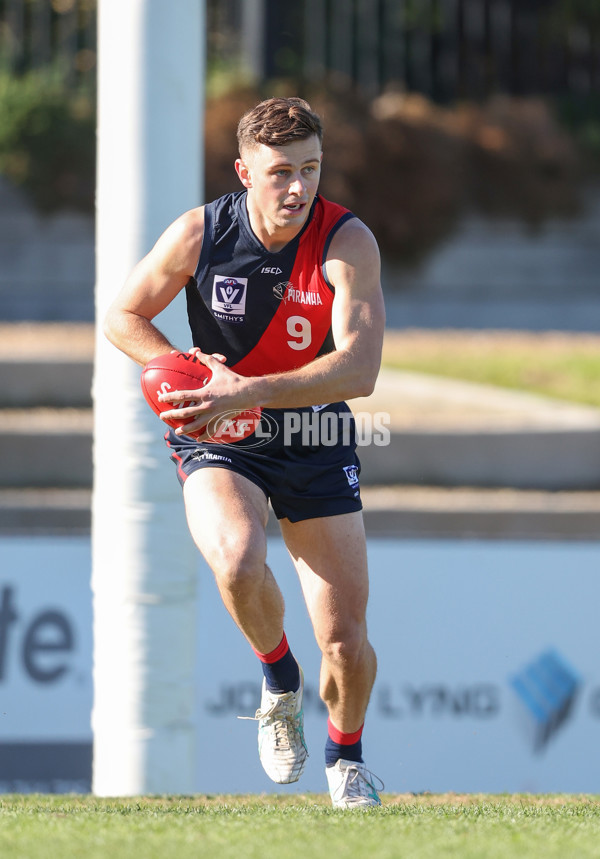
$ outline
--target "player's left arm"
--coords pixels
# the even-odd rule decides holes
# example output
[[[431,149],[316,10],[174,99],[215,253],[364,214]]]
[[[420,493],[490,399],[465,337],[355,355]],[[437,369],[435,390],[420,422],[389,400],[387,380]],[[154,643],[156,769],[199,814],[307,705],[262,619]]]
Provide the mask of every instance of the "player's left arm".
[[[276,407],[302,406],[343,400],[371,394],[380,368],[385,319],[384,305],[380,279],[380,256],[376,241],[370,230],[359,219],[351,219],[340,228],[331,242],[325,266],[328,279],[335,289],[332,311],[332,329],[336,350],[288,373],[272,374],[257,380],[258,397],[257,405]]]
[[[351,219],[343,225],[332,241],[326,264],[327,277],[335,289],[332,316],[332,328],[337,351],[331,356],[340,363],[338,370],[344,370],[343,383],[348,388],[341,400],[372,394],[380,367],[385,324],[385,312],[381,281],[381,266],[379,250],[375,238],[369,229],[359,219]]]

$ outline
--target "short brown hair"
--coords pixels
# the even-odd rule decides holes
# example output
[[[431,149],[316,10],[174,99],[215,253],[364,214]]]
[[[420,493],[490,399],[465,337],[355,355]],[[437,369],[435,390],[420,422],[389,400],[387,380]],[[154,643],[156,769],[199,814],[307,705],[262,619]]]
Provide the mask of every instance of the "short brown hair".
[[[304,99],[295,97],[287,98],[275,97],[261,102],[243,115],[238,124],[237,136],[240,155],[243,148],[254,147],[260,144],[271,146],[281,146],[316,135],[321,143],[323,135],[321,119]]]

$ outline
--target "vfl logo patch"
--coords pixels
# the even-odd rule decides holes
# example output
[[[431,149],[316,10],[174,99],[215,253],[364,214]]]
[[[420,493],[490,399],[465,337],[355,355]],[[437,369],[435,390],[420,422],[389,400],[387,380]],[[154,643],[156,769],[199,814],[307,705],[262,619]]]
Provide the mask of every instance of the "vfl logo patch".
[[[245,313],[247,282],[246,278],[215,275],[213,284],[212,303],[212,310],[215,317],[222,320],[238,323],[243,321]]]
[[[354,487],[358,485],[359,481],[358,472],[358,467],[355,465],[351,465],[349,466],[344,466],[343,469],[345,473],[350,487]]]

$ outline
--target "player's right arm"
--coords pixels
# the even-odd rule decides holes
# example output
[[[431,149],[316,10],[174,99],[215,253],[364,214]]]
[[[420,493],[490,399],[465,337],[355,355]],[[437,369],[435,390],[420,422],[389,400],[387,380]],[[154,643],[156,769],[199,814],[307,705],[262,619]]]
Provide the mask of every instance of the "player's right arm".
[[[151,321],[165,309],[186,284],[195,271],[202,244],[204,224],[204,208],[200,207],[183,214],[165,230],[152,249],[135,267],[107,312],[104,322],[104,334],[114,345],[142,366],[150,360],[175,348]]]

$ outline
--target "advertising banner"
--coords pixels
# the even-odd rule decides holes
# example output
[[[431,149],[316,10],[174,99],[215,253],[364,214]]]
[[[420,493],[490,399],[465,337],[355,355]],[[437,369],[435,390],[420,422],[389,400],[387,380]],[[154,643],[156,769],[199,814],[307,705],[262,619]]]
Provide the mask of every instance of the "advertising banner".
[[[369,634],[378,656],[378,674],[365,724],[363,746],[365,761],[392,792],[598,792],[600,788],[596,750],[600,734],[600,632],[595,618],[600,597],[600,545],[448,540],[419,542],[377,539],[369,542],[371,582]],[[216,591],[209,575],[202,577],[199,612],[201,640],[210,642],[208,652],[198,654],[205,663],[199,683],[200,740],[199,787],[202,791],[232,791],[262,791],[277,789],[261,771],[256,752],[256,722],[236,722],[236,715],[251,715],[258,705],[260,679],[255,660],[229,618],[218,608]],[[272,545],[268,561],[282,584],[286,598],[286,636],[306,675],[305,731],[310,757],[300,783],[282,790],[321,791],[325,789],[323,749],[326,737],[326,714],[318,696],[319,657],[295,575],[282,542]]]
[[[0,792],[84,792],[89,789],[91,765],[91,740],[90,717],[92,702],[92,607],[90,585],[90,540],[84,537],[54,538],[0,538]]]
[[[370,539],[369,548],[371,579],[369,633],[380,663],[363,736],[365,761],[391,792],[600,792],[596,749],[600,733],[600,679],[597,607],[600,602],[600,543],[576,543]],[[40,538],[0,540],[0,791],[88,791],[91,783],[92,627],[90,543],[86,538]],[[209,569],[199,560],[197,667],[197,792],[320,792],[326,789],[323,752],[326,736],[326,714],[318,695],[319,656],[293,566],[281,540],[270,541],[269,559],[286,599],[286,632],[292,649],[306,673],[305,732],[310,755],[302,780],[294,786],[276,786],[263,772],[257,757],[257,722],[237,719],[254,715],[260,700],[261,671],[256,659],[221,604]]]

